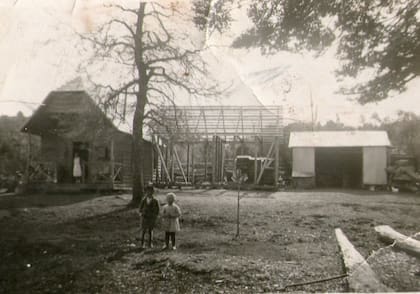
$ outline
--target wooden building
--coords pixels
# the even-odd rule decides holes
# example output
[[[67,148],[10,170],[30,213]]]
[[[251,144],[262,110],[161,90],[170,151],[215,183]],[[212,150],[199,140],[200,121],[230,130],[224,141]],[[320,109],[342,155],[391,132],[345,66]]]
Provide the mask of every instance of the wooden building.
[[[384,131],[322,131],[318,132],[292,132],[289,141],[289,146],[292,150],[293,160],[293,164],[292,177],[295,184],[299,187],[327,187],[360,188],[364,186],[378,186],[387,184],[387,176],[386,172],[390,143],[387,133]]]
[[[228,105],[204,106],[169,106],[161,108],[162,122],[172,122],[168,125],[158,124],[153,130],[153,137],[158,156],[159,172],[155,175],[156,183],[186,185],[210,185],[214,187],[220,187],[232,183],[232,174],[239,168],[248,175],[247,184],[254,186],[263,185],[277,188],[279,183],[280,160],[279,147],[283,140],[282,106],[244,105],[240,106]]]
[[[61,190],[102,189],[106,190],[111,189],[127,188],[131,187],[132,177],[132,138],[131,134],[119,130],[101,110],[85,90],[69,90],[65,89],[51,92],[21,130],[30,136],[35,135],[41,138],[40,158],[29,158],[26,175],[27,183],[30,188],[50,190]],[[145,156],[145,181],[152,180],[153,160],[153,148],[151,142],[145,141],[146,148],[145,153],[152,156]],[[73,176],[74,160],[76,153],[80,158],[82,173],[82,177],[76,180]]]

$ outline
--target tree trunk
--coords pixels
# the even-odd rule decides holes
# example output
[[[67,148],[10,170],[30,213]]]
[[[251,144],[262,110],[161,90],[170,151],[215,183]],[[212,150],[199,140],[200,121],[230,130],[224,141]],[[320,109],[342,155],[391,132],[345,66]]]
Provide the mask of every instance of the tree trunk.
[[[135,45],[135,62],[139,78],[136,105],[133,121],[133,146],[132,150],[133,172],[133,180],[132,205],[136,206],[141,202],[144,192],[144,155],[143,126],[145,107],[147,100],[147,80],[146,67],[143,60],[143,27],[145,12],[145,2],[141,2],[137,13],[136,36],[134,41]]]
[[[133,122],[133,135],[132,158],[133,178],[132,201],[132,205],[138,205],[143,197],[144,189],[144,151],[143,130],[143,126],[144,110],[145,106],[144,99],[140,93],[137,99],[137,103],[134,115]]]

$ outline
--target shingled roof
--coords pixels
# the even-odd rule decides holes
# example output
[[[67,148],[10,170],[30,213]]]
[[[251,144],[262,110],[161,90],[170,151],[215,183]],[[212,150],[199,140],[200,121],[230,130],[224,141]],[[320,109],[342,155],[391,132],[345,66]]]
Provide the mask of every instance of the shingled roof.
[[[76,78],[54,91],[50,92],[41,105],[35,112],[22,128],[21,131],[39,135],[48,132],[52,133],[56,132],[60,124],[60,120],[66,120],[75,124],[80,123],[83,128],[91,128],[95,126],[92,123],[96,124],[97,128],[104,127],[118,131],[122,131],[113,124],[112,122],[99,107],[88,93],[83,88],[83,84],[81,78]],[[83,116],[85,125],[80,121]],[[82,132],[76,128],[72,131]]]

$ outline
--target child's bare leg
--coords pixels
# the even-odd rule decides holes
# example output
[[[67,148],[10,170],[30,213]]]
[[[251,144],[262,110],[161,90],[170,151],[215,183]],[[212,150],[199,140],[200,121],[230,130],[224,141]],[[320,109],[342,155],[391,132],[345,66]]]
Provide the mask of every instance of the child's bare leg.
[[[149,247],[152,247],[153,239],[153,229],[149,228],[148,232],[149,238]]]
[[[142,248],[144,244],[144,240],[146,231],[145,229],[142,229],[141,238],[141,246]]]
[[[171,239],[172,247],[175,247],[176,246],[175,241],[175,232],[171,232],[170,235]]]
[[[170,233],[169,232],[165,232],[165,245],[168,249],[169,245],[169,239]]]

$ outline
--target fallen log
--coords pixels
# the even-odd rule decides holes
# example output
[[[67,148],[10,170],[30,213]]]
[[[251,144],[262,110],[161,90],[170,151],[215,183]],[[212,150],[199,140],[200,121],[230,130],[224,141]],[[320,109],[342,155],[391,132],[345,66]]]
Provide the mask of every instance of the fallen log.
[[[420,241],[414,239],[410,237],[404,235],[396,231],[391,227],[387,225],[375,226],[375,231],[379,234],[379,238],[384,241],[389,243],[393,243],[395,242],[394,246],[404,251],[409,254],[413,255],[420,258]]]
[[[389,288],[382,284],[378,278],[369,265],[360,253],[356,250],[352,244],[347,238],[340,228],[335,229],[335,234],[341,250],[344,263],[348,276],[349,290],[355,292],[392,292],[393,290]]]

